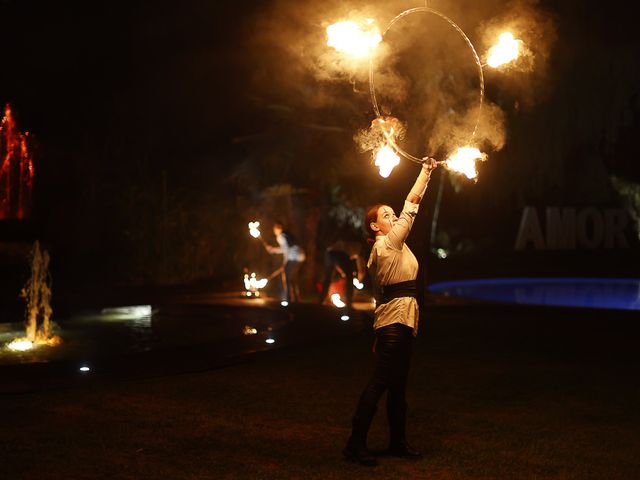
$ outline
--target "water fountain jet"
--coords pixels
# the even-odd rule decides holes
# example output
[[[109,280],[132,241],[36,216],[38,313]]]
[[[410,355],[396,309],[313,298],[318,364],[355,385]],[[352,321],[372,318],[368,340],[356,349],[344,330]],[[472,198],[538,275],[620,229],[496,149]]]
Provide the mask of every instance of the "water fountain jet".
[[[61,343],[61,338],[53,333],[51,299],[51,277],[49,271],[50,256],[46,250],[41,250],[39,242],[36,240],[31,253],[31,276],[22,290],[20,296],[26,300],[26,337],[18,338],[8,344],[9,350],[25,351],[39,345],[46,345],[53,346]]]

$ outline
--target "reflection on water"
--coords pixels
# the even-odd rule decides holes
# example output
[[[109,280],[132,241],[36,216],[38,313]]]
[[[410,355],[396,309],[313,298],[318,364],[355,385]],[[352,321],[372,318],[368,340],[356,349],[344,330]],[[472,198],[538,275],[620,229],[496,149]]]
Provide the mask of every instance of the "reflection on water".
[[[441,293],[450,296],[522,304],[600,308],[635,310],[640,310],[640,279],[559,278],[505,278],[500,279],[466,280],[462,281],[437,283],[430,286],[429,291],[433,293]]]
[[[201,345],[226,346],[234,342],[253,342],[252,337],[263,346],[266,339],[274,340],[274,332],[291,320],[291,315],[285,310],[280,309],[235,307],[193,304],[189,305],[176,305],[154,308],[148,305],[106,308],[79,313],[59,322],[54,329],[64,332],[65,343],[55,349],[44,345],[26,352],[10,352],[6,346],[25,326],[22,322],[0,323],[0,364],[45,362],[68,358],[92,358],[98,356],[110,356],[150,351],[150,350]],[[246,345],[241,348],[256,349]]]
[[[116,320],[133,320],[142,318],[151,320],[150,319],[153,312],[151,305],[138,305],[134,306],[114,307],[103,308],[101,311],[101,316],[106,319],[108,318]]]

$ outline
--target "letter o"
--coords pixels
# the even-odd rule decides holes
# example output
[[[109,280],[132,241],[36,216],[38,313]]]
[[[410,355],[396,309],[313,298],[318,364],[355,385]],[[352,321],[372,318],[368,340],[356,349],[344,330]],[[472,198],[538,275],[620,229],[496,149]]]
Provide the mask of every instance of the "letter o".
[[[580,211],[577,218],[577,237],[580,244],[586,248],[594,249],[601,245],[604,238],[604,221],[600,212],[600,211],[592,207]],[[591,224],[591,235],[589,235],[589,224]]]

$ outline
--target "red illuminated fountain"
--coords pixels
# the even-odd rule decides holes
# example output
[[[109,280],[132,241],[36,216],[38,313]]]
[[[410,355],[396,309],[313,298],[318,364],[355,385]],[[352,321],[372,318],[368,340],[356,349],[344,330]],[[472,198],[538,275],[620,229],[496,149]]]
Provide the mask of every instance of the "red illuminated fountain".
[[[29,132],[22,133],[18,130],[12,115],[11,107],[7,103],[0,125],[0,220],[21,220],[27,218],[31,212],[31,205],[34,170],[32,156],[28,148]]]

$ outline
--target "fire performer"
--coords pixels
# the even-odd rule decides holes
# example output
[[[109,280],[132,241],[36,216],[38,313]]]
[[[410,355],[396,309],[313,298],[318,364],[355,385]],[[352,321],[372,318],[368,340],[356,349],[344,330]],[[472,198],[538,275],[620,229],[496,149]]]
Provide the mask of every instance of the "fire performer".
[[[434,162],[426,162],[423,166],[407,198],[399,219],[391,207],[381,204],[372,206],[367,212],[366,223],[375,241],[367,264],[373,281],[377,304],[374,323],[375,339],[373,349],[376,359],[373,374],[361,395],[352,422],[352,432],[343,453],[347,459],[365,465],[374,465],[378,462],[366,448],[366,438],[380,398],[387,391],[387,411],[390,439],[387,454],[408,458],[419,458],[422,454],[408,444],[405,436],[407,407],[405,395],[413,337],[417,334],[419,312],[416,297],[416,279],[418,271],[418,261],[405,242],[409,234],[421,200],[425,194]]]
[[[281,267],[271,274],[270,279],[280,274],[282,275],[283,295],[282,300],[289,302],[294,301],[299,301],[299,295],[298,276],[300,268],[306,257],[305,253],[302,247],[298,245],[294,236],[290,233],[284,230],[283,224],[278,221],[273,224],[273,230],[278,246],[276,247],[264,243],[265,248],[269,254],[283,254],[283,262]]]

